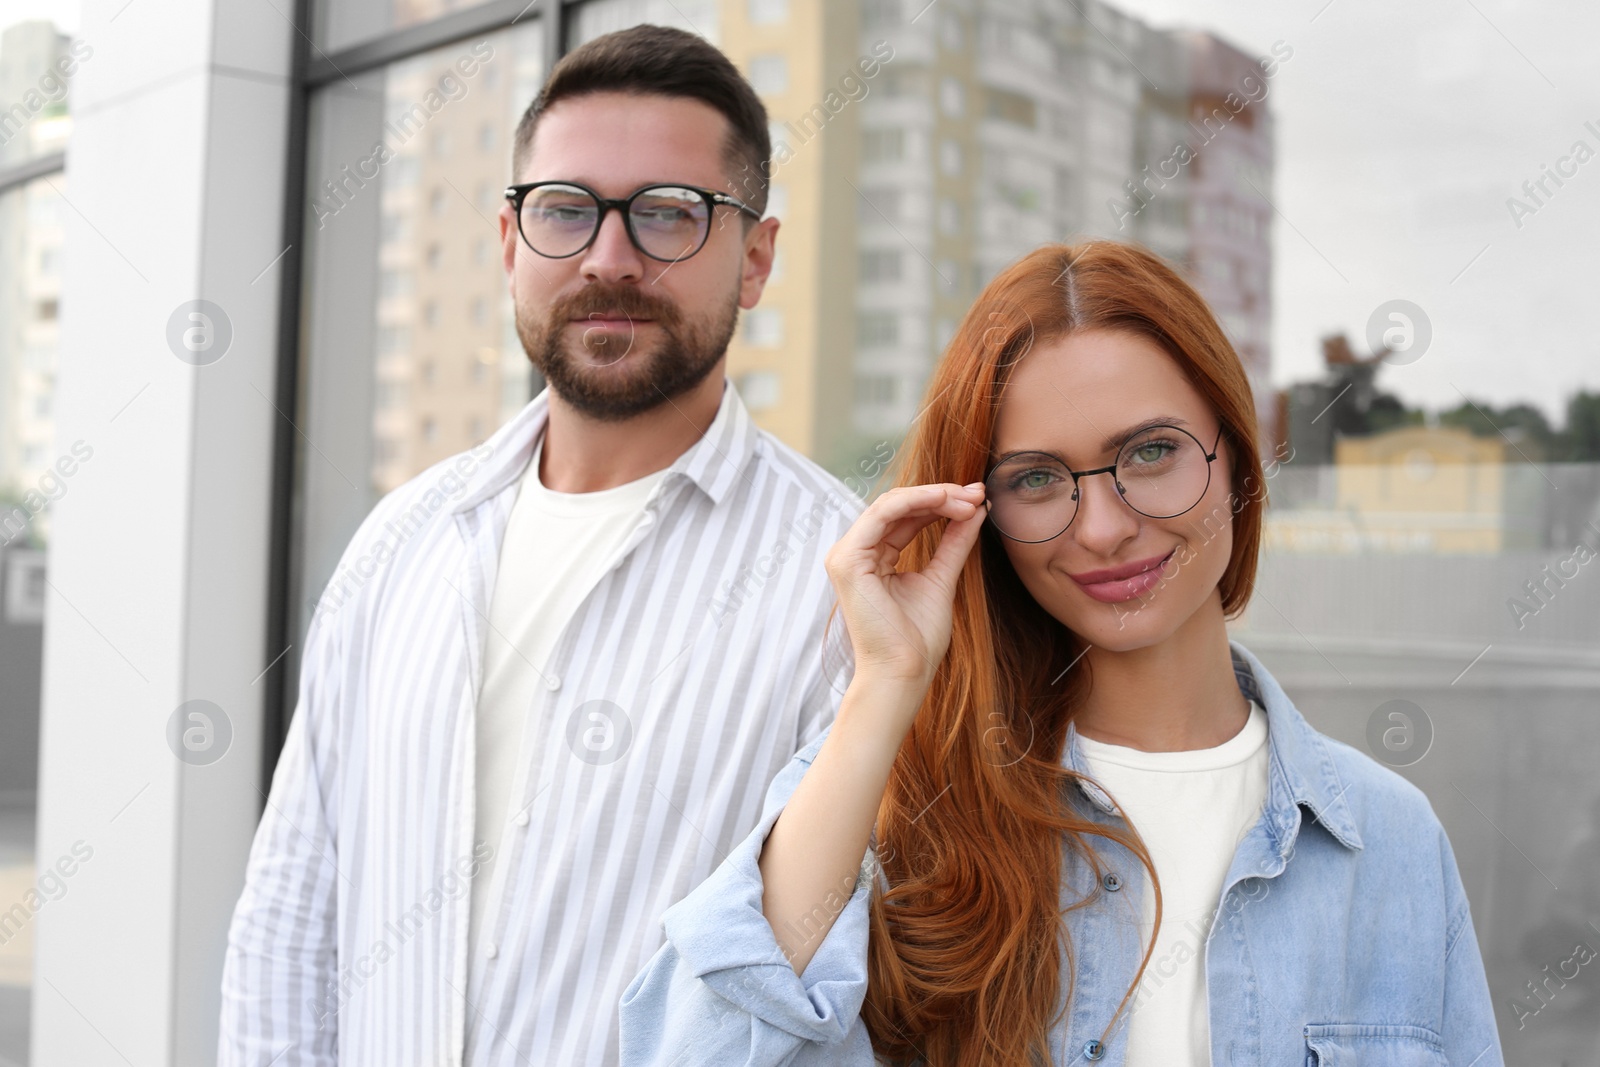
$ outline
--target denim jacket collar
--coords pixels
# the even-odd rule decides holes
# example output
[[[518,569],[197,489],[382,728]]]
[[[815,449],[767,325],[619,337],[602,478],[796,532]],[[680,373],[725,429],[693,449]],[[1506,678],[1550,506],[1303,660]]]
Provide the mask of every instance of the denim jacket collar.
[[[1312,728],[1256,656],[1239,643],[1230,639],[1233,668],[1241,692],[1263,706],[1268,716],[1268,794],[1263,814],[1281,858],[1287,859],[1300,825],[1299,807],[1304,804],[1333,837],[1349,849],[1358,850],[1364,847],[1347,797],[1347,785],[1340,780],[1325,740]],[[1074,722],[1069,724],[1066,743],[1068,768],[1081,775],[1089,775]],[[1077,783],[1085,795],[1100,811],[1121,817],[1108,795],[1086,777]]]
[[[760,432],[731,382],[725,378],[718,413],[704,434],[671,464],[655,495],[659,497],[669,482],[686,478],[701,489],[715,503],[721,503],[756,451]],[[549,422],[549,391],[548,386],[484,443],[491,449],[491,459],[476,471],[466,492],[451,511],[466,514],[519,479],[533,455],[534,448]]]

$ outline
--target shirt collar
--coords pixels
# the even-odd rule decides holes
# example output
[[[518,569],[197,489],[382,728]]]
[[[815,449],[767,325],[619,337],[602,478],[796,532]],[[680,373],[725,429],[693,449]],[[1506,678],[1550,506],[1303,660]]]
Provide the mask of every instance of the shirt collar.
[[[722,397],[717,414],[707,431],[669,466],[658,493],[672,480],[687,478],[717,504],[725,498],[755,452],[760,433],[733,385],[724,377]],[[467,490],[451,511],[459,514],[467,513],[516,482],[528,465],[535,447],[549,422],[549,391],[548,386],[485,442],[491,454],[474,472]]]
[[[1268,717],[1268,793],[1264,814],[1282,851],[1287,851],[1297,832],[1299,805],[1305,805],[1334,838],[1350,849],[1362,849],[1363,843],[1353,817],[1346,784],[1341,781],[1326,740],[1309,724],[1256,656],[1238,642],[1229,641],[1235,677],[1243,694],[1263,706]],[[1089,775],[1074,723],[1069,723],[1066,743],[1069,768],[1081,775]],[[1121,815],[1109,796],[1091,780],[1079,779],[1079,787],[1095,806],[1109,814]]]

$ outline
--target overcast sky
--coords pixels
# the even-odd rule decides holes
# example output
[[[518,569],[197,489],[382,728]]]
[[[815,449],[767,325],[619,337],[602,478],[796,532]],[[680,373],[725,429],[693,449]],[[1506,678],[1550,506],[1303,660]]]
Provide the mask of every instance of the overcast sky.
[[[1366,0],[1116,0],[1120,7],[1155,25],[1208,29],[1251,53],[1264,54],[1280,39],[1295,51],[1270,83],[1276,125],[1274,365],[1280,384],[1319,374],[1321,335],[1345,330],[1362,352],[1368,317],[1384,301],[1407,298],[1428,314],[1435,334],[1430,347],[1416,362],[1384,368],[1379,383],[1412,403],[1444,408],[1460,403],[1460,393],[1499,404],[1528,399],[1555,415],[1564,396],[1581,386],[1600,391],[1600,254],[1600,4],[1515,3],[1510,0],[1432,0],[1403,4]],[[1547,180],[1543,207],[1527,199],[1520,187],[1570,152],[1580,139],[1596,154],[1559,188]],[[1537,210],[1516,225],[1505,201],[1515,195]]]
[[[1343,329],[1362,351],[1367,321],[1379,304],[1401,298],[1419,305],[1432,321],[1433,341],[1421,359],[1384,369],[1379,383],[1414,404],[1453,407],[1464,394],[1499,404],[1528,399],[1557,416],[1562,398],[1580,386],[1600,391],[1600,338],[1593,324],[1600,295],[1600,135],[1583,126],[1589,120],[1600,130],[1600,4],[1480,0],[1151,0],[1114,0],[1122,8],[1155,25],[1206,28],[1251,53],[1265,54],[1280,39],[1294,51],[1269,84],[1276,123],[1274,364],[1280,385],[1320,374],[1320,336]],[[1536,206],[1521,191],[1570,152],[1579,139],[1598,154]],[[28,17],[52,17],[69,32],[77,29],[77,4],[60,0],[0,0],[0,26]],[[1516,225],[1506,204],[1515,195],[1537,209]]]

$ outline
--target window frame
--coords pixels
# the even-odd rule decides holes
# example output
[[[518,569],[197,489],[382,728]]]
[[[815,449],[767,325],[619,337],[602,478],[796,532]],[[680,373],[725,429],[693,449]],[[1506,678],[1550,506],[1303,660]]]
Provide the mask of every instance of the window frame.
[[[489,0],[376,36],[329,53],[312,42],[319,4],[340,0],[295,0],[292,20],[297,29],[292,57],[285,160],[286,171],[283,243],[289,249],[283,258],[278,299],[277,387],[273,399],[280,413],[299,410],[302,390],[300,363],[305,340],[302,330],[303,241],[308,213],[310,115],[313,97],[324,87],[446,46],[506,29],[532,18],[544,22],[543,69],[549,72],[565,53],[571,11],[587,0]],[[273,444],[265,661],[272,664],[260,680],[265,687],[260,782],[263,798],[272,778],[296,704],[283,651],[297,637],[293,604],[296,504],[297,432],[287,418],[278,421]],[[64,152],[0,171],[0,191],[42,175],[64,171]]]

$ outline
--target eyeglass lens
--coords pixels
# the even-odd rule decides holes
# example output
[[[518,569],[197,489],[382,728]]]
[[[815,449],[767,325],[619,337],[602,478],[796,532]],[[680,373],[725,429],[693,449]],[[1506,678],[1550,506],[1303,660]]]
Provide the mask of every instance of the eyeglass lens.
[[[673,262],[697,252],[708,235],[710,210],[704,196],[692,189],[674,186],[655,186],[641,191],[631,199],[628,214],[629,229],[639,250],[654,258]],[[531,247],[542,255],[558,258],[575,254],[589,243],[597,231],[601,216],[600,206],[594,196],[577,186],[551,185],[530,189],[523,200],[519,222],[523,236]]]
[[[1170,518],[1190,510],[1202,499],[1209,482],[1209,466],[1205,450],[1193,436],[1175,427],[1160,426],[1141,431],[1123,444],[1117,456],[1114,474],[1119,492],[1129,507],[1150,518]],[[986,480],[986,494],[991,506],[990,519],[1001,532],[1015,540],[1033,542],[1048,540],[1065,530],[1076,514],[1081,491],[1068,469],[1056,456],[1032,451],[1012,456],[996,467]]]

